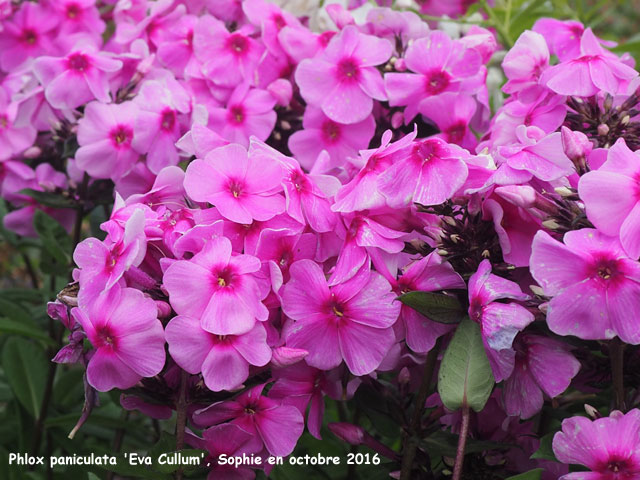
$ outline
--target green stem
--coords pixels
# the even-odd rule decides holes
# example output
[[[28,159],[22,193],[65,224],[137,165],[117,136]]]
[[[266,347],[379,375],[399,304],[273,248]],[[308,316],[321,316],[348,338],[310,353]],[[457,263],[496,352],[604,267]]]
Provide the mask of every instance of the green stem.
[[[408,429],[408,434],[405,439],[401,467],[400,480],[411,480],[414,460],[420,440],[421,423],[425,403],[430,390],[431,382],[434,372],[435,366],[440,348],[440,339],[438,339],[435,346],[428,354],[424,364],[422,380],[414,401],[415,405]]]
[[[462,408],[462,423],[459,435],[453,474],[452,480],[460,480],[462,475],[464,461],[466,442],[469,429],[470,413],[468,405],[464,404]]]

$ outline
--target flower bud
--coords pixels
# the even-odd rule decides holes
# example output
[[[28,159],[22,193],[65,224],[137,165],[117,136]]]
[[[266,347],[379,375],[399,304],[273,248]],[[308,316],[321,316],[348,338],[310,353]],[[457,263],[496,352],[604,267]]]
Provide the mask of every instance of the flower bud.
[[[279,368],[289,366],[294,364],[300,361],[308,355],[308,351],[303,349],[294,348],[282,346],[273,349],[271,363],[274,367]]]
[[[293,93],[291,84],[288,80],[280,78],[270,83],[267,87],[267,89],[272,96],[276,101],[279,106],[286,107],[290,103]]]
[[[567,156],[574,164],[579,173],[584,173],[586,166],[586,158],[591,152],[593,148],[592,144],[584,133],[577,131],[572,131],[566,127],[561,127],[561,138],[564,152]],[[608,128],[605,124],[598,127],[598,132],[602,135],[606,135],[608,132]],[[600,127],[604,127],[607,129],[607,133],[600,133]]]
[[[333,434],[342,440],[352,445],[358,445],[362,444],[365,434],[364,430],[360,427],[346,422],[342,422],[338,423],[329,423],[328,428]]]

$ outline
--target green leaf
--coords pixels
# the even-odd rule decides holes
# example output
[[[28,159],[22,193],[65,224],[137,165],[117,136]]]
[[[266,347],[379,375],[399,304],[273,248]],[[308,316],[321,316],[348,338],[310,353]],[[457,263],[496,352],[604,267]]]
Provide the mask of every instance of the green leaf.
[[[64,208],[62,209],[76,208],[76,206],[71,199],[65,197],[58,193],[46,192],[27,188],[20,190],[20,194],[26,195],[36,200],[41,205],[56,208]]]
[[[18,337],[11,337],[6,341],[2,354],[2,365],[8,382],[17,398],[31,416],[38,417],[44,391],[49,364],[42,349],[32,342]]]
[[[64,264],[68,264],[70,259],[69,254],[72,245],[71,240],[64,228],[54,219],[39,209],[35,211],[34,218],[34,227],[40,238],[46,251],[57,261]]]
[[[24,323],[31,323],[31,315],[21,306],[12,301],[6,299],[0,298],[0,315],[6,316],[13,320],[17,322]]]
[[[467,317],[461,322],[445,352],[438,375],[438,391],[444,405],[451,410],[456,410],[466,405],[478,413],[483,409],[491,393],[495,382],[483,343],[479,325]]]
[[[530,459],[541,459],[554,461],[558,461],[553,451],[552,445],[553,437],[556,434],[552,432],[540,438],[540,445],[537,451],[531,455]]]
[[[32,338],[43,341],[49,345],[54,345],[55,343],[46,332],[31,324],[5,318],[0,318],[0,333],[14,334]]]
[[[543,470],[542,468],[538,468],[524,473],[509,477],[505,480],[541,480],[542,476]]]
[[[397,297],[399,301],[420,313],[431,320],[438,322],[438,323],[451,324],[460,322],[466,313],[460,301],[454,296],[439,293],[420,291],[409,292]]]

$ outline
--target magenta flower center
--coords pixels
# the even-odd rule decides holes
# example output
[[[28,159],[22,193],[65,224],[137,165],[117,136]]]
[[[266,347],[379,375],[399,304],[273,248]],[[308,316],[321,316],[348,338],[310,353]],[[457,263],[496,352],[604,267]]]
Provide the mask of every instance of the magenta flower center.
[[[277,29],[280,30],[284,27],[286,26],[286,22],[282,16],[278,13],[275,13],[272,18],[274,23],[275,24]]]
[[[108,348],[114,350],[117,348],[117,339],[115,335],[112,331],[109,326],[105,325],[96,329],[96,348]]]
[[[470,303],[469,311],[470,319],[474,321],[480,325],[482,321],[483,311],[483,305],[480,299],[476,298],[473,298]]]
[[[446,89],[450,82],[450,77],[448,73],[444,71],[434,71],[427,75],[425,85],[425,89],[427,93],[431,95],[435,95],[440,93]]]
[[[244,54],[248,50],[249,44],[247,38],[241,34],[235,33],[228,38],[227,43],[227,48],[233,53],[237,55]]]
[[[461,123],[451,126],[446,132],[450,142],[456,143],[461,141],[464,137],[466,130],[466,125]]]
[[[228,186],[230,192],[233,196],[235,198],[239,198],[242,193],[243,189],[243,184],[240,182],[235,180],[231,180]]]
[[[596,260],[592,268],[591,277],[602,282],[606,282],[608,283],[615,280],[621,274],[621,269],[618,260],[604,257]]]
[[[439,150],[437,145],[432,142],[423,142],[415,146],[414,151],[420,159],[423,164],[427,163],[435,157],[439,157]]]
[[[215,274],[217,286],[222,288],[230,286],[233,282],[234,276],[233,272],[228,268],[225,268]]]
[[[175,125],[176,121],[176,112],[172,109],[167,108],[162,111],[161,117],[161,128],[166,131],[172,131]]]
[[[79,16],[80,12],[80,8],[78,4],[74,3],[72,3],[67,6],[66,10],[66,14],[69,19],[74,19]]]
[[[347,58],[340,61],[337,66],[337,70],[338,80],[343,82],[348,81],[348,82],[357,81],[360,73],[360,69],[358,63],[352,58]]]
[[[245,114],[244,109],[242,105],[234,105],[230,107],[228,117],[231,122],[237,124],[241,124],[244,122]]]
[[[123,125],[119,125],[110,131],[110,137],[114,143],[117,148],[124,147],[128,147],[129,144],[133,136],[133,131],[127,126]]]
[[[28,44],[29,45],[33,45],[37,42],[38,36],[37,34],[33,29],[29,28],[25,28],[22,32],[21,39],[23,42]]]
[[[322,131],[323,137],[326,143],[333,144],[338,142],[340,138],[341,134],[340,126],[336,123],[330,120],[326,120],[322,125]]]
[[[67,63],[69,69],[75,71],[82,72],[86,70],[89,66],[89,61],[87,57],[83,54],[79,53],[74,53],[68,58]]]

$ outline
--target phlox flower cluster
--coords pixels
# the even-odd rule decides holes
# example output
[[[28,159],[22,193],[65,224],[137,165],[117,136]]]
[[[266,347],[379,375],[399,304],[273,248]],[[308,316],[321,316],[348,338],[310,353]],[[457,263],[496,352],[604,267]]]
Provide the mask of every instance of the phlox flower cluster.
[[[541,466],[545,479],[619,479],[640,476],[637,409],[592,421],[582,416],[565,419],[552,444],[560,464],[528,457],[540,447],[536,432],[545,403],[562,401],[566,390],[598,391],[585,370],[604,370],[589,354],[596,340],[606,355],[615,343],[640,345],[640,205],[639,76],[629,55],[616,56],[590,29],[577,22],[542,19],[519,37],[502,62],[504,103],[492,113],[487,78],[491,58],[500,47],[492,31],[475,25],[455,39],[412,12],[375,7],[360,24],[342,7],[328,10],[337,29],[314,33],[305,22],[265,0],[223,1],[139,0],[14,2],[0,24],[0,195],[11,207],[3,226],[23,236],[36,236],[31,219],[41,209],[70,231],[77,208],[86,213],[112,193],[112,210],[100,227],[104,235],[79,241],[73,256],[76,293],[60,296],[48,311],[72,332],[55,362],[85,364],[88,387],[97,391],[122,390],[121,405],[156,418],[169,418],[182,394],[189,406],[188,442],[209,452],[212,478],[255,478],[254,468],[242,467],[228,477],[229,467],[215,463],[219,455],[285,456],[291,454],[304,430],[321,439],[326,398],[347,402],[364,386],[388,384],[407,393],[416,390],[428,354],[448,344],[457,325],[420,313],[397,299],[408,292],[428,292],[457,299],[465,315],[478,325],[496,387],[483,413],[471,419],[473,437],[508,444],[481,467],[515,474]],[[339,423],[336,435],[366,444],[397,462],[394,452],[367,433]],[[434,429],[458,431],[460,419],[432,395],[426,406],[440,412]],[[422,13],[459,15],[469,2],[420,2]],[[593,474],[569,472],[566,463],[587,466]],[[49,201],[58,194],[70,208]]]

